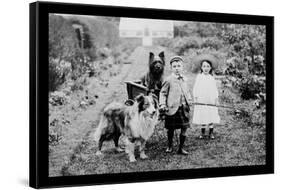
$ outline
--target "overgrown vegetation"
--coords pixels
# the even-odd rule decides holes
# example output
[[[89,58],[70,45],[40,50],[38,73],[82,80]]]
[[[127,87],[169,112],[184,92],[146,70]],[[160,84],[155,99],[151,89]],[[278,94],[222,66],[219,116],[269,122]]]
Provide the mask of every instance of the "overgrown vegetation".
[[[235,78],[235,80],[229,80],[233,85],[240,90],[242,98],[247,100],[250,99],[259,99],[260,103],[264,103],[265,99],[265,73],[266,75],[265,60],[266,47],[265,40],[265,26],[243,25],[230,25],[227,29],[222,32],[221,36],[225,43],[229,46],[228,51],[228,55],[227,68],[225,72],[226,76],[231,76]]]
[[[125,52],[126,56],[137,46],[133,44],[135,43],[125,42],[119,39],[118,32],[118,28],[116,22],[119,20],[112,20],[101,17],[94,18],[80,17],[71,17],[67,18],[57,15],[50,15],[49,20],[49,61],[50,65],[49,70],[49,91],[52,92],[59,89],[64,84],[68,82],[69,83],[77,84],[77,80],[85,74],[98,75],[101,70],[109,66],[104,64],[106,59],[112,55],[116,60],[123,54],[124,49],[115,47],[120,46],[129,46],[130,50]],[[75,90],[83,87],[74,87],[71,89]],[[119,62],[117,61],[112,64]]]
[[[95,17],[91,18],[87,17],[63,16],[54,14],[50,14],[49,19],[49,108],[50,112],[49,135],[49,139],[50,151],[56,146],[63,142],[63,134],[64,128],[62,116],[57,113],[60,109],[64,109],[70,106],[72,110],[85,109],[87,106],[94,105],[98,98],[97,93],[89,92],[89,88],[100,88],[101,85],[105,87],[108,85],[106,81],[109,77],[116,76],[120,71],[122,64],[129,62],[128,58],[132,51],[140,44],[140,40],[125,40],[119,38],[118,29],[119,19],[113,19],[105,17]]]
[[[223,82],[231,85],[239,90],[242,99],[246,100],[253,99],[258,99],[260,104],[265,103],[265,76],[266,72],[265,65],[266,44],[265,37],[265,26],[257,25],[247,25],[227,24],[211,23],[189,22],[185,22],[187,23],[175,26],[174,39],[169,39],[158,41],[158,43],[168,47],[177,54],[185,57],[187,61],[190,65],[192,57],[202,53],[209,53],[218,58],[220,64],[219,68],[220,72],[226,76],[225,80]]]

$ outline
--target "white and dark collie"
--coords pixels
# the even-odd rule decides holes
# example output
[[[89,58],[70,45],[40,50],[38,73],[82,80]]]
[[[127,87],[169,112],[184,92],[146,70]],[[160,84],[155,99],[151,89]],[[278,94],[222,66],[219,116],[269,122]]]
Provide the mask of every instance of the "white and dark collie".
[[[105,107],[95,134],[95,139],[98,143],[98,150],[96,155],[100,155],[103,153],[101,151],[103,142],[106,141],[113,140],[115,144],[115,147],[118,152],[123,151],[118,145],[119,137],[123,134],[125,138],[126,150],[125,150],[129,157],[130,162],[136,161],[134,153],[135,145],[139,145],[140,157],[142,159],[148,158],[144,151],[145,146],[146,142],[152,135],[154,131],[156,125],[158,121],[158,105],[157,98],[152,95],[146,96],[141,94],[135,98],[135,100],[132,105],[129,106],[121,103],[114,102]]]

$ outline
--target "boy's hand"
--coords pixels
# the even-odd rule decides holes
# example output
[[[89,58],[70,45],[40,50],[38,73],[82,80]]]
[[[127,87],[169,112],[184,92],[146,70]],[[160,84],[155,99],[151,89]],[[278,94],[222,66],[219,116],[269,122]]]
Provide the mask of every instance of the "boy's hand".
[[[160,106],[159,110],[160,114],[159,116],[160,120],[165,120],[165,115],[167,114],[165,114],[167,111],[168,110],[166,105],[160,105]]]
[[[159,111],[162,112],[166,112],[168,109],[166,105],[160,105]]]

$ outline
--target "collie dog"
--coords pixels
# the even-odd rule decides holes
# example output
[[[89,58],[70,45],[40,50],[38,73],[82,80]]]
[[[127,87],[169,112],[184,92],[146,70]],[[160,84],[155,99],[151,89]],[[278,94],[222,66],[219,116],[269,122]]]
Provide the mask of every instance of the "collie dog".
[[[118,146],[118,142],[121,135],[124,135],[126,148],[125,150],[129,157],[129,162],[134,162],[136,161],[134,153],[135,149],[135,145],[139,145],[140,157],[142,159],[148,158],[144,151],[145,145],[147,141],[152,135],[154,131],[155,127],[158,122],[158,102],[157,97],[151,94],[147,96],[141,95],[136,96],[134,103],[130,106],[120,103],[114,102],[106,106],[101,117],[100,122],[95,133],[95,139],[98,143],[98,150],[96,155],[100,155],[103,153],[101,151],[103,142],[106,141],[113,140],[115,144],[115,147],[118,152],[123,150]]]

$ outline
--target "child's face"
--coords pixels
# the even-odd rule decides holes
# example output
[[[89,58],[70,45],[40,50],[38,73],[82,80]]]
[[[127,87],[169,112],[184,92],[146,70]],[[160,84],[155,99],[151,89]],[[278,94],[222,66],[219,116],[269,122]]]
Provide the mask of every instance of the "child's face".
[[[175,74],[177,75],[182,74],[183,70],[183,65],[182,61],[175,61],[171,63],[171,71]]]
[[[202,63],[202,64],[201,68],[204,74],[209,74],[209,73],[211,69],[211,67],[209,63],[205,61]]]

